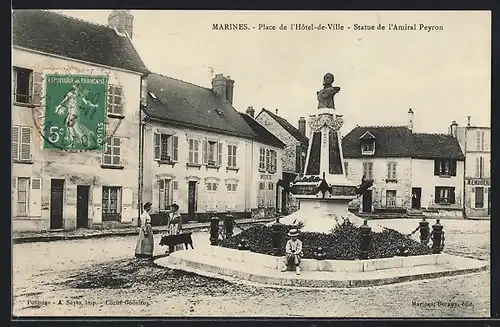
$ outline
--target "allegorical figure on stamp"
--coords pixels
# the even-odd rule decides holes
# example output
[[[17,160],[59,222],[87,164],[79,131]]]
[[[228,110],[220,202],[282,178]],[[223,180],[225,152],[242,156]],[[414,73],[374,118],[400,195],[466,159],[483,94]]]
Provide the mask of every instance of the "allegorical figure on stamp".
[[[335,109],[334,102],[334,96],[340,91],[340,87],[336,86],[332,86],[334,81],[334,77],[332,73],[328,73],[324,75],[323,82],[323,89],[317,92],[318,105],[318,109],[327,108]]]
[[[64,120],[65,126],[65,135],[63,141],[66,144],[72,147],[76,147],[78,143],[79,143],[87,147],[91,145],[93,140],[95,141],[94,133],[82,123],[81,119],[82,115],[82,110],[90,111],[91,110],[97,110],[98,105],[86,99],[88,91],[83,88],[83,86],[75,82],[64,98],[55,109],[55,113],[59,115],[66,115]]]

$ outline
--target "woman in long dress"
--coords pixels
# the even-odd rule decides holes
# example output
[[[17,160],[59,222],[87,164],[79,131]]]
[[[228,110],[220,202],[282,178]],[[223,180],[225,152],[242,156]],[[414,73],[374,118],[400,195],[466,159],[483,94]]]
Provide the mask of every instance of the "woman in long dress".
[[[142,225],[140,229],[139,236],[135,251],[135,256],[138,258],[152,258],[153,256],[154,243],[153,242],[153,232],[151,224],[151,218],[149,214],[152,205],[149,201],[143,205],[144,210],[141,216]]]
[[[173,235],[180,234],[182,230],[182,220],[181,216],[178,211],[179,210],[179,206],[175,203],[171,205],[171,211],[169,215],[168,228],[169,235]],[[181,244],[179,245],[171,246],[169,247],[169,251],[170,253],[178,250],[182,250],[183,249],[183,245]]]

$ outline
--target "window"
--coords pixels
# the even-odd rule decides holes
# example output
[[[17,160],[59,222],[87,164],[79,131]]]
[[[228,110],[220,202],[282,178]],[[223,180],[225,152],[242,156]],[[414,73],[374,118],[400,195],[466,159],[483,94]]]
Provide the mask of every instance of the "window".
[[[266,150],[266,170],[270,173],[275,173],[277,169],[277,154],[275,150],[267,149]]]
[[[348,168],[349,166],[347,161],[345,161],[344,164],[344,171],[346,178],[348,175]]]
[[[210,182],[206,184],[207,190],[207,212],[213,212],[217,211],[217,183],[213,182]]]
[[[178,162],[178,137],[173,135],[154,133],[154,159],[157,160],[171,162]]]
[[[362,154],[373,154],[374,152],[374,147],[375,145],[373,141],[368,141],[370,142],[363,142],[361,147],[362,149]]]
[[[389,207],[396,207],[396,191],[394,190],[389,190],[387,191],[386,192],[386,206]]]
[[[484,173],[484,158],[482,157],[476,157],[476,162],[475,177],[478,178],[482,178],[485,176]]]
[[[439,159],[435,160],[435,168],[434,175],[439,176],[456,176],[456,160],[446,159]]]
[[[22,126],[13,126],[12,133],[12,153],[14,161],[31,161],[32,157],[31,152],[31,128]]]
[[[258,207],[264,207],[266,203],[266,191],[265,182],[259,182],[258,197]]]
[[[435,190],[435,202],[438,204],[454,204],[455,202],[455,188],[453,187],[436,187]]]
[[[363,162],[363,175],[368,179],[373,179],[373,162]]]
[[[227,146],[228,150],[228,167],[233,167],[233,168],[237,166],[236,163],[237,150],[237,146],[235,145],[229,145]]]
[[[28,178],[21,177],[17,178],[17,214],[20,215],[27,215],[28,211],[29,185],[29,178]]]
[[[259,170],[261,171],[265,171],[266,167],[266,149],[262,148],[260,148],[259,153]]]
[[[235,183],[228,183],[227,186],[228,197],[227,200],[227,209],[230,210],[235,210],[236,208],[236,194],[237,184]]]
[[[108,105],[107,109],[109,114],[119,115],[119,116],[123,115],[122,98],[122,87],[117,85],[112,85],[110,84],[108,88]]]
[[[116,221],[121,222],[121,209],[122,205],[121,201],[122,189],[121,187],[109,187],[103,186],[102,191],[102,222],[109,221]]]
[[[485,149],[485,132],[483,131],[477,131],[476,138],[477,139],[476,148],[477,151],[484,151]]]
[[[160,211],[166,211],[170,208],[168,207],[174,203],[175,203],[174,198],[174,181],[171,179],[161,179],[157,182],[159,182],[159,207]]]
[[[484,208],[484,188],[482,187],[475,187],[475,208]]]
[[[190,139],[188,140],[189,150],[188,163],[191,164],[200,164],[200,152],[199,145],[200,141],[196,139]]]
[[[222,143],[219,143],[215,141],[211,141],[203,140],[203,164],[208,166],[217,167],[221,166],[222,160]]]
[[[121,164],[121,139],[117,137],[111,137],[113,138],[108,139],[106,143],[105,144],[103,156],[103,165],[120,166]]]
[[[387,165],[387,179],[389,179],[393,180],[397,179],[396,171],[397,169],[397,163],[395,162],[388,162]]]
[[[27,104],[31,103],[33,71],[25,68],[14,67],[13,78],[13,84],[14,101],[18,103],[22,103]]]
[[[275,205],[275,198],[274,183],[269,181],[268,186],[267,202],[267,206],[270,207],[274,207]]]

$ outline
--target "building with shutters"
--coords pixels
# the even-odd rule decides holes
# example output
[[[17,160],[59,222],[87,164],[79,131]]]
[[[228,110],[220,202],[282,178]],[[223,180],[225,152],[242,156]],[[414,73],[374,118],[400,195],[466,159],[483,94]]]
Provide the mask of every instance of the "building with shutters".
[[[45,10],[14,10],[13,15],[13,49],[12,86],[13,94],[12,117],[12,222],[14,231],[85,228],[103,228],[121,225],[136,225],[138,216],[139,154],[140,109],[142,80],[147,70],[131,42],[133,16],[126,11],[113,11],[109,18],[109,26],[95,24]]]
[[[417,133],[413,131],[413,112],[410,108],[408,125],[402,126],[357,126],[343,138],[342,147],[345,160],[345,169],[347,176],[351,181],[360,184],[363,177],[373,179],[374,183],[367,193],[350,203],[351,208],[362,213],[383,212],[417,212],[440,213],[444,212],[448,215],[461,216],[463,208],[463,195],[464,155],[456,138],[449,134]]]
[[[284,153],[282,159],[283,171],[279,185],[280,201],[279,207],[284,215],[295,211],[298,207],[298,202],[291,194],[289,188],[290,183],[299,175],[303,173],[309,140],[306,136],[306,122],[305,117],[301,117],[298,122],[298,127],[294,126],[284,118],[278,115],[278,110],[276,109],[275,113],[263,108],[255,119],[267,129],[273,133],[277,137],[285,144]],[[253,116],[254,112],[253,108],[249,106],[247,113]]]
[[[449,129],[450,134],[457,138],[465,155],[464,200],[464,212],[466,217],[490,217],[491,212],[491,127],[477,126],[471,125],[470,121],[471,117],[469,116],[467,126],[459,126],[454,120]]]
[[[212,215],[220,216],[230,211],[237,217],[252,217],[273,216],[276,210],[276,188],[282,172],[281,157],[284,144],[252,119],[236,111],[232,105],[234,90],[234,80],[219,73],[213,78],[211,89],[157,74],[150,74],[147,79],[148,99],[144,112],[143,176],[142,183],[143,202],[148,201],[153,203],[152,219],[154,224],[164,224],[170,204],[177,203],[184,221],[207,221]]]

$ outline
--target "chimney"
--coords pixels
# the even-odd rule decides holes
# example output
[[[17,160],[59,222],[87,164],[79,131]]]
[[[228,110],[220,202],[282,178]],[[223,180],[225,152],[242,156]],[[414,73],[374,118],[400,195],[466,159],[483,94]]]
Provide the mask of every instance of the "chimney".
[[[233,103],[234,89],[234,80],[231,79],[230,76],[225,77],[223,74],[216,74],[212,81],[212,88],[213,92],[217,94],[221,98],[231,104]]]
[[[130,11],[131,10],[124,10],[113,10],[111,14],[108,17],[108,26],[115,28],[119,32],[128,34],[132,40],[133,28],[133,22],[134,18]]]
[[[306,136],[306,122],[305,117],[300,117],[298,121],[298,129],[302,135]]]
[[[247,111],[246,109],[246,114],[247,114],[253,118],[255,113],[255,112],[252,106],[248,106]]]
[[[414,126],[414,113],[412,109],[410,108],[408,111],[408,129],[409,127],[410,131],[412,131]]]
[[[226,99],[231,105],[233,104],[234,88],[234,82],[236,82],[229,77],[231,76],[227,76],[226,79]]]
[[[275,109],[275,114],[278,115],[278,109]]]
[[[468,120],[467,125],[469,128],[471,125],[471,116],[467,116],[467,122]]]
[[[456,121],[452,121],[451,125],[450,126],[450,131],[449,129],[450,135],[451,135],[456,138],[458,137],[458,125]]]

